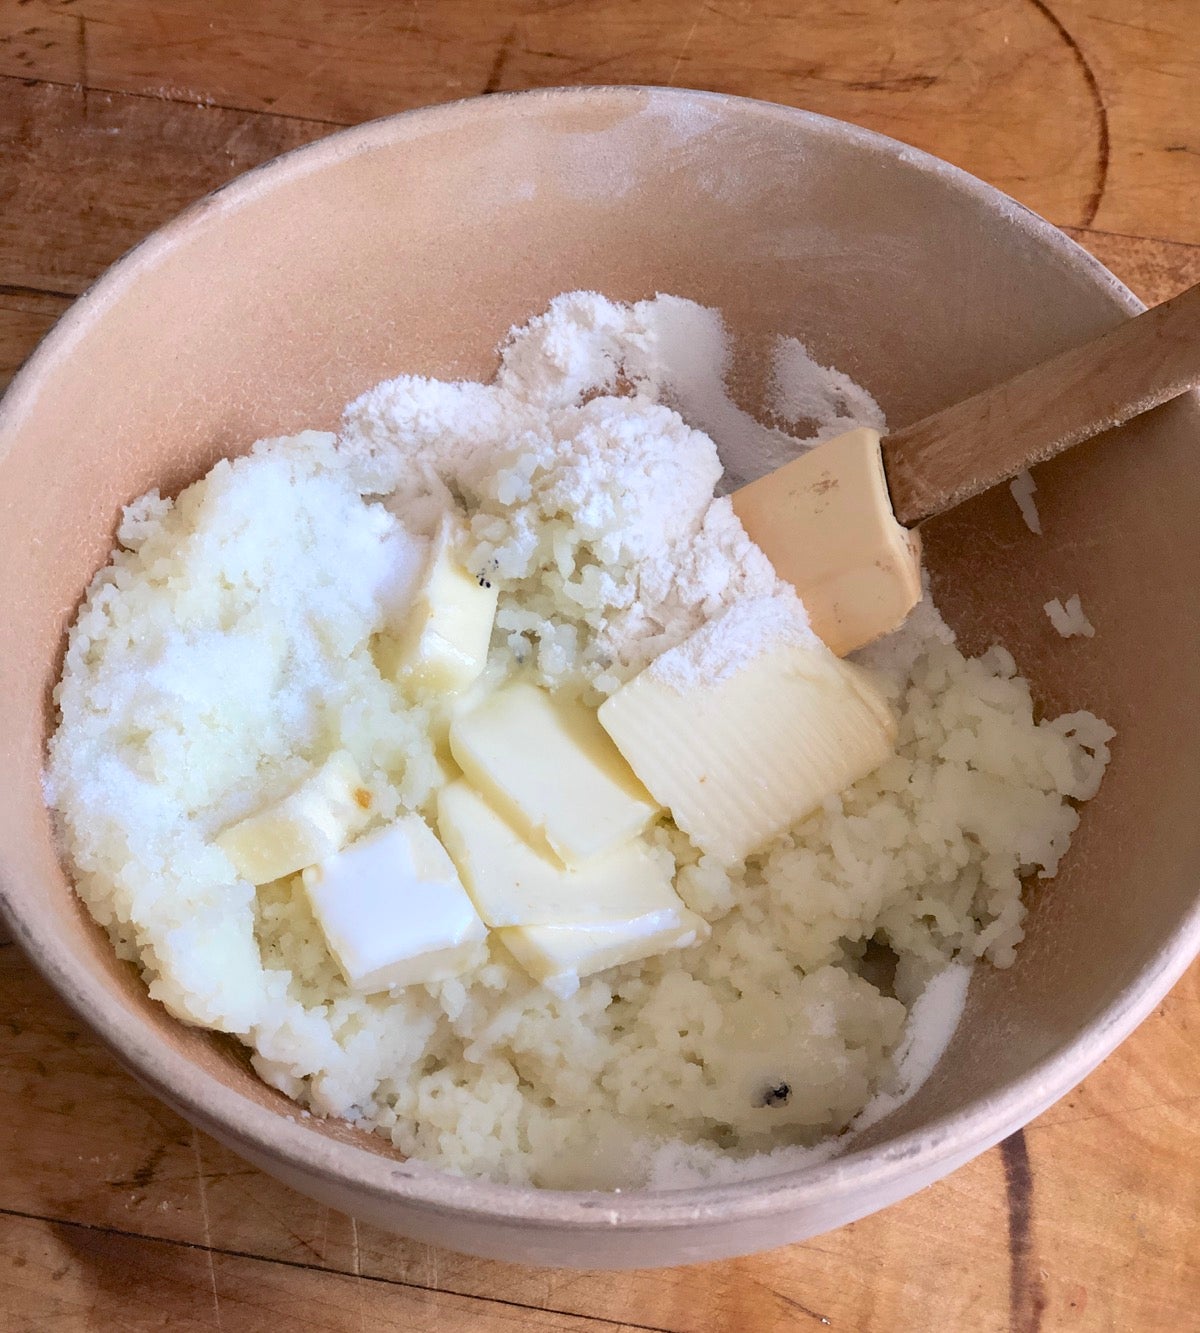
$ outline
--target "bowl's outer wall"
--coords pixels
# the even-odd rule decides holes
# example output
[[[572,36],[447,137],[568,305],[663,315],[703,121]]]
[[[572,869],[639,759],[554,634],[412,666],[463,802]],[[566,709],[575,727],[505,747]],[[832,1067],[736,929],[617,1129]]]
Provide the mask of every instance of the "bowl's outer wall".
[[[38,779],[64,634],[84,587],[109,550],[121,505],[154,485],[171,492],[259,437],[336,424],[341,405],[377,381],[403,371],[488,378],[499,338],[562,291],[588,287],[625,300],[670,291],[721,308],[741,343],[734,379],[747,407],[758,404],[760,352],[774,333],[794,334],[873,391],[894,424],[905,423],[1116,322],[1132,302],[1092,261],[1015,205],[918,155],[845,127],[771,106],[683,93],[596,89],[464,104],[360,128],[295,154],[204,201],[132,254],[68,315],[20,377],[0,410],[0,600],[9,621],[0,671],[0,751],[10,799],[0,804],[3,902],[16,934],[48,976],[144,1080],[191,1118],[298,1187],[396,1229],[494,1256],[562,1263],[660,1264],[743,1252],[832,1227],[914,1190],[979,1151],[1079,1080],[1159,997],[1195,946],[1199,713],[1188,705],[1200,638],[1197,404],[1185,399],[1038,471],[1044,538],[1030,535],[1004,487],[925,529],[938,599],[971,648],[1006,642],[1049,709],[1092,707],[1119,728],[1114,764],[1057,880],[1033,893],[1029,935],[1011,971],[980,970],[960,1032],[927,1086],[840,1162],[805,1179],[680,1196],[592,1200],[459,1182],[396,1162],[382,1143],[341,1125],[295,1124],[294,1107],[260,1084],[226,1045],[178,1025],[150,1001],[79,907],[57,862]],[[1095,640],[1062,640],[1049,629],[1041,604],[1077,592],[1098,632]]]

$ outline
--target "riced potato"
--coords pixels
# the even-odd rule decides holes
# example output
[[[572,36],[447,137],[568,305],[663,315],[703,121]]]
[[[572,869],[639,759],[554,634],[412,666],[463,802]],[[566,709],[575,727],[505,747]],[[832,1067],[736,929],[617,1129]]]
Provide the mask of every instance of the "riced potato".
[[[111,562],[95,577],[69,638],[45,783],[81,898],[172,1014],[242,1038],[261,1077],[317,1113],[348,1117],[386,1136],[403,1152],[452,1171],[563,1188],[669,1183],[780,1147],[804,1149],[846,1128],[873,1097],[894,1091],[906,1018],[928,983],[955,959],[1009,965],[1023,934],[1022,877],[1052,877],[1107,763],[1111,729],[1087,712],[1038,719],[1029,686],[1002,647],[968,660],[927,604],[894,639],[867,653],[863,670],[895,716],[891,757],[746,858],[710,857],[665,815],[650,825],[638,871],[659,895],[673,885],[689,927],[669,951],[581,976],[574,994],[539,983],[493,930],[460,976],[366,994],[347,980],[292,863],[258,886],[227,832],[287,803],[331,763],[353,768],[358,801],[347,841],[416,814],[437,831],[439,794],[461,778],[448,742],[468,695],[424,687],[445,678],[474,695],[514,680],[589,709],[736,605],[790,595],[713,489],[722,469],[714,444],[693,418],[664,351],[663,319],[712,325],[713,314],[668,298],[622,307],[587,293],[563,297],[510,341],[492,386],[403,377],[351,404],[341,433],[265,441],[168,501],[153,492],[127,508]],[[481,680],[475,647],[396,646],[395,622],[448,515],[460,523],[466,567],[496,592],[495,623]]]

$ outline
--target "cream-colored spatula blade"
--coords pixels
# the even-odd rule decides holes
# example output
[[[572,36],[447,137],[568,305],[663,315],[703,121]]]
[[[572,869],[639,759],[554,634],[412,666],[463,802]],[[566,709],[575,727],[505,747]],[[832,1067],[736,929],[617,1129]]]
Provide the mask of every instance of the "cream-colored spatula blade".
[[[920,597],[919,541],[911,528],[1034,465],[1173,398],[1200,382],[1200,284],[1100,336],[881,440],[874,431],[856,430],[821,444],[802,457],[732,493],[731,501],[744,527],[806,604],[816,632],[839,654],[845,654],[898,626]]]
[[[885,476],[879,433],[862,427],[823,443],[795,460],[732,493],[731,502],[749,536],[764,550],[780,577],[794,586],[806,606],[814,631],[840,657],[900,624],[921,596],[920,538],[895,519]]]

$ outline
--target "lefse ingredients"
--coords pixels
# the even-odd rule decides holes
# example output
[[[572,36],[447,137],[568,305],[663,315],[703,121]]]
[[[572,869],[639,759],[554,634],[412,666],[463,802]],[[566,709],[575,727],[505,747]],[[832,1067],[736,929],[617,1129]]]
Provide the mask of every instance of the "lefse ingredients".
[[[183,1020],[239,1035],[263,1078],[317,1113],[348,1117],[385,1135],[405,1154],[453,1171],[557,1187],[660,1185],[761,1173],[845,1142],[831,1137],[885,1111],[920,1082],[952,1030],[974,959],[1007,967],[1022,936],[1021,877],[1052,877],[1107,761],[1111,729],[1087,712],[1037,721],[1028,685],[1003,647],[968,660],[927,600],[896,634],[842,663],[811,634],[802,608],[714,490],[723,472],[710,432],[716,432],[734,481],[857,425],[884,428],[871,397],[786,337],[775,346],[772,426],[760,426],[725,397],[728,345],[717,313],[672,297],[626,306],[574,292],[509,337],[492,385],[399,377],[349,405],[340,432],[261,442],[169,501],[152,492],[126,509],[112,561],[95,577],[69,638],[45,783],[82,898],[158,999]]]

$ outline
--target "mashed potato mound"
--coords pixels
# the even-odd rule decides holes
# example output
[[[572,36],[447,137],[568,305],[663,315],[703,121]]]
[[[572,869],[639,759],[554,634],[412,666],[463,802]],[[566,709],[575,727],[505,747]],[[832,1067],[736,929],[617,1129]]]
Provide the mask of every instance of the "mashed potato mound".
[[[254,889],[212,843],[215,832],[281,793],[337,749],[354,755],[382,823],[407,810],[429,817],[444,765],[445,704],[410,702],[376,667],[371,644],[416,539],[449,507],[469,516],[475,565],[501,588],[490,668],[497,677],[521,673],[595,703],[728,604],[778,589],[770,566],[712,490],[722,470],[711,440],[671,407],[670,377],[654,369],[654,302],[625,308],[591,297],[563,299],[511,343],[495,385],[443,384],[406,376],[351,405],[341,438],[313,433],[258,444],[248,457],[219,465],[172,502],[153,492],[127,509],[112,562],[96,576],[72,631],[56,700],[62,721],[50,743],[46,787],[82,899],[172,1014],[241,1037],[260,1076],[317,1113],[349,1117],[386,1135],[404,1153],[457,1172],[558,1187],[635,1186],[672,1150],[729,1157],[813,1144],[845,1128],[872,1097],[894,1090],[907,1012],[953,959],[1008,965],[1023,934],[1022,877],[1052,875],[1103,772],[1111,729],[1087,712],[1039,721],[1030,689],[1003,648],[967,660],[929,606],[891,643],[867,653],[901,720],[896,756],[733,872],[709,864],[669,821],[652,835],[676,858],[679,894],[713,925],[706,943],[587,978],[569,1000],[536,986],[495,941],[485,965],[451,981],[365,997],[346,986],[294,876]]]

